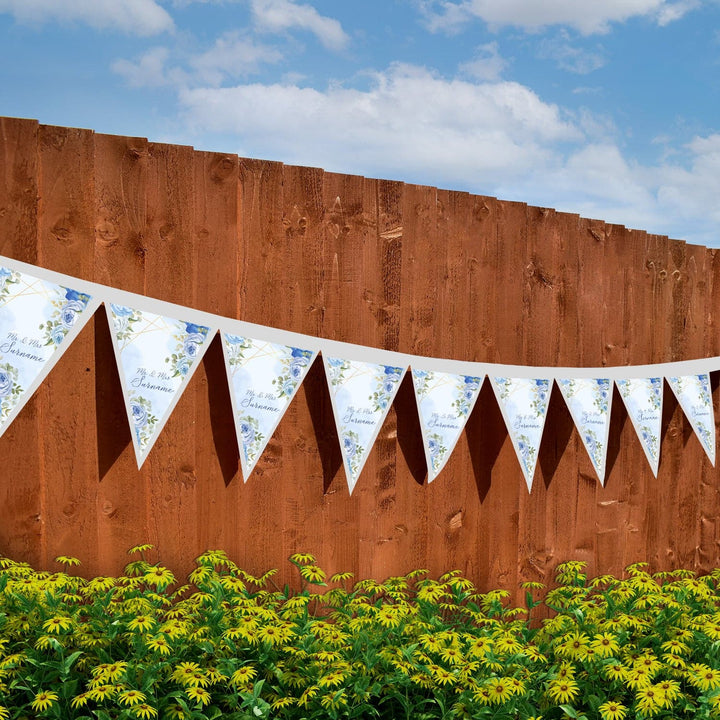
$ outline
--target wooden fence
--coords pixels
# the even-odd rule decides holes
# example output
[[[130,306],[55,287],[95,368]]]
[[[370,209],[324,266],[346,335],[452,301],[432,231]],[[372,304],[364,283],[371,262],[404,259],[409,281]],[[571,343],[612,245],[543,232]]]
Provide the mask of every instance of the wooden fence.
[[[78,277],[230,317],[314,335],[415,354],[511,364],[591,366],[654,363],[720,354],[714,311],[720,300],[716,251],[573,215],[482,196],[261,161],[14,119],[0,119],[0,253]],[[86,575],[120,571],[133,544],[153,542],[159,558],[181,575],[203,549],[221,548],[250,572],[280,566],[282,582],[294,580],[286,558],[294,551],[314,552],[327,571],[347,570],[379,578],[425,566],[435,573],[457,567],[484,587],[547,579],[562,559],[586,559],[592,572],[619,572],[629,562],[647,559],[655,570],[680,566],[708,569],[718,563],[719,478],[666,387],[660,472],[654,479],[619,397],[614,398],[606,487],[600,486],[557,388],[553,392],[533,490],[529,495],[491,389],[485,384],[475,410],[443,474],[428,487],[412,385],[406,378],[351,498],[348,493],[322,367],[316,363],[247,484],[242,481],[221,348],[217,337],[141,471],[137,471],[106,319],[101,312],[88,325],[0,441],[0,553],[52,570],[56,554],[77,555]]]

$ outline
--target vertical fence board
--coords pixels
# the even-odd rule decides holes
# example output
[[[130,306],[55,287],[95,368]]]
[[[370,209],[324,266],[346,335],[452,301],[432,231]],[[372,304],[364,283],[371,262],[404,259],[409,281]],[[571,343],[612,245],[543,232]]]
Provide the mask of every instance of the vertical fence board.
[[[99,492],[97,501],[98,535],[98,553],[106,573],[120,570],[127,558],[125,552],[132,546],[146,541],[149,535],[147,512],[145,503],[146,489],[145,478],[138,471],[125,409],[122,399],[119,377],[107,322],[102,311],[97,314],[95,356]],[[95,178],[96,236],[94,260],[96,281],[136,293],[145,293],[145,259],[147,252],[146,203],[148,144],[146,139],[95,134]]]
[[[53,476],[46,476],[42,460],[42,418],[40,397],[36,392],[0,439],[0,452],[3,458],[3,481],[0,485],[0,552],[37,564],[41,561],[44,538],[45,509],[41,504],[47,482],[54,482]],[[35,121],[0,118],[0,248],[5,256],[31,263],[38,263],[38,125]]]
[[[61,554],[81,557],[87,572],[101,572],[97,553],[96,481],[97,453],[95,423],[95,393],[94,322],[90,321],[63,356],[39,391],[43,404],[42,458],[47,469],[52,468],[52,482],[45,484],[45,565],[51,565],[54,557]],[[94,137],[91,131],[41,126],[39,135],[40,221],[38,249],[42,265],[57,271],[92,280],[94,271]],[[80,280],[76,289],[83,290]]]

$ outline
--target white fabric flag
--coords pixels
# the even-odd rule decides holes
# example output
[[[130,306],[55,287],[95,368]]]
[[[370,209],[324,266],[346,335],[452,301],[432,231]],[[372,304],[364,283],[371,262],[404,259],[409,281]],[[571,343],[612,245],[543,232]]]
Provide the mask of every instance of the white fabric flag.
[[[600,481],[604,486],[612,393],[612,384],[609,378],[579,378],[574,379],[556,379],[562,394]]]
[[[701,443],[713,466],[715,465],[715,433],[714,412],[710,387],[709,373],[695,375],[666,378],[685,414]]]
[[[334,413],[349,490],[351,494],[398,389],[406,368],[323,356]]]
[[[210,343],[215,331],[205,326],[187,322],[118,304],[108,304],[106,308],[110,322],[112,336],[138,468],[141,467]]]
[[[100,301],[83,292],[50,282],[16,270],[9,266],[0,266],[0,436],[6,430],[98,307]]]
[[[524,475],[529,493],[531,489],[549,402],[551,380],[546,378],[535,379],[524,378],[490,377],[500,408]]]
[[[222,339],[239,448],[243,479],[247,480],[278,425],[316,356],[317,352],[253,339],[223,332]]]
[[[456,444],[478,397],[484,377],[478,377],[445,373],[413,368],[412,373],[428,470],[428,483],[432,482],[444,467]]]
[[[653,472],[657,478],[660,454],[660,440],[662,416],[662,377],[647,378],[617,379],[616,384]]]

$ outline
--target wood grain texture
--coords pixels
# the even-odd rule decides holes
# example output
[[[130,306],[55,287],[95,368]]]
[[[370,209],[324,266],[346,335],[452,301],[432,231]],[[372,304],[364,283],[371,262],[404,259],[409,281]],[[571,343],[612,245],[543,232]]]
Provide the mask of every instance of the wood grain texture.
[[[0,119],[0,244],[3,253],[50,269],[221,315],[332,339],[429,356],[513,364],[602,366],[662,362],[720,354],[715,309],[720,301],[720,260],[717,252],[575,215],[464,193],[275,163],[9,119]],[[180,576],[191,569],[193,558],[207,548],[222,548],[252,573],[280,566],[279,582],[298,582],[285,560],[293,551],[312,551],[329,572],[344,570],[380,578],[424,565],[435,574],[457,567],[484,589],[498,584],[514,591],[521,580],[550,580],[558,561],[584,559],[593,573],[620,572],[627,563],[647,559],[655,571],[682,565],[704,570],[718,564],[720,501],[718,477],[668,387],[665,391],[662,455],[658,479],[653,477],[621,400],[614,392],[606,484],[601,487],[560,393],[553,389],[533,490],[529,493],[488,381],[443,473],[429,486],[411,378],[402,384],[353,494],[349,497],[322,362],[315,363],[247,483],[241,476],[220,339],[216,337],[141,472],[136,466],[107,324],[101,310],[0,441],[5,481],[0,490],[0,552],[51,569],[56,554],[79,554],[86,574],[118,572],[125,563],[127,547],[148,540]],[[717,410],[720,378],[712,377]]]

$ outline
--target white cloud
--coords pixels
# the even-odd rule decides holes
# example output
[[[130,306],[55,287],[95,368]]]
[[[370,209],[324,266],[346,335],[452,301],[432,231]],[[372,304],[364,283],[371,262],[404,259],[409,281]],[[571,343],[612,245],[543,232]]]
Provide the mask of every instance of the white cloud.
[[[507,66],[508,62],[499,55],[497,42],[493,42],[477,47],[475,56],[472,60],[460,65],[460,71],[479,80],[486,81],[491,81],[499,79],[503,71]]]
[[[218,38],[212,48],[202,53],[178,59],[174,65],[169,64],[170,52],[166,47],[151,48],[136,61],[118,59],[110,66],[113,71],[124,78],[130,87],[195,86],[199,84],[215,86],[220,85],[224,80],[247,76],[258,72],[262,63],[274,63],[282,59],[282,54],[275,48],[257,43],[234,32],[229,32]]]
[[[385,72],[375,74],[371,89],[360,90],[334,86],[324,91],[290,85],[247,84],[234,87],[185,89],[179,95],[188,122],[198,130],[236,133],[243,141],[243,153],[351,172],[420,177],[424,182],[477,184],[479,177],[507,178],[553,162],[552,144],[581,141],[583,133],[565,118],[557,106],[545,103],[529,89],[515,82],[477,83],[440,78],[423,68],[395,64]]]
[[[430,28],[434,30],[456,30],[473,18],[479,18],[494,27],[509,26],[519,27],[529,31],[536,31],[549,26],[560,25],[574,28],[584,34],[603,33],[608,31],[612,23],[623,22],[634,17],[647,17],[663,25],[678,19],[699,4],[699,0],[603,0],[599,2],[583,2],[576,0],[500,0],[420,0],[420,5],[426,15]]]
[[[588,74],[600,68],[606,63],[601,48],[591,50],[574,45],[570,43],[568,33],[563,30],[555,38],[546,38],[540,43],[539,52],[539,57],[554,60],[558,67],[567,71],[583,75]]]
[[[190,64],[194,69],[199,80],[214,85],[218,85],[227,78],[234,78],[241,77],[257,72],[262,64],[279,62],[283,56],[277,49],[263,44],[258,43],[235,32],[229,32],[218,38],[211,49],[191,59]]]
[[[340,50],[348,44],[349,38],[342,28],[341,24],[335,19],[320,15],[315,8],[307,4],[298,4],[291,0],[251,0],[251,7],[255,24],[259,29],[271,32],[281,32],[295,28],[304,29],[314,34],[325,47],[334,50]]]
[[[146,36],[172,30],[174,26],[171,16],[154,0],[0,0],[0,12],[11,13],[18,22],[38,24],[52,21],[59,22],[82,22],[98,29],[111,29]]]

